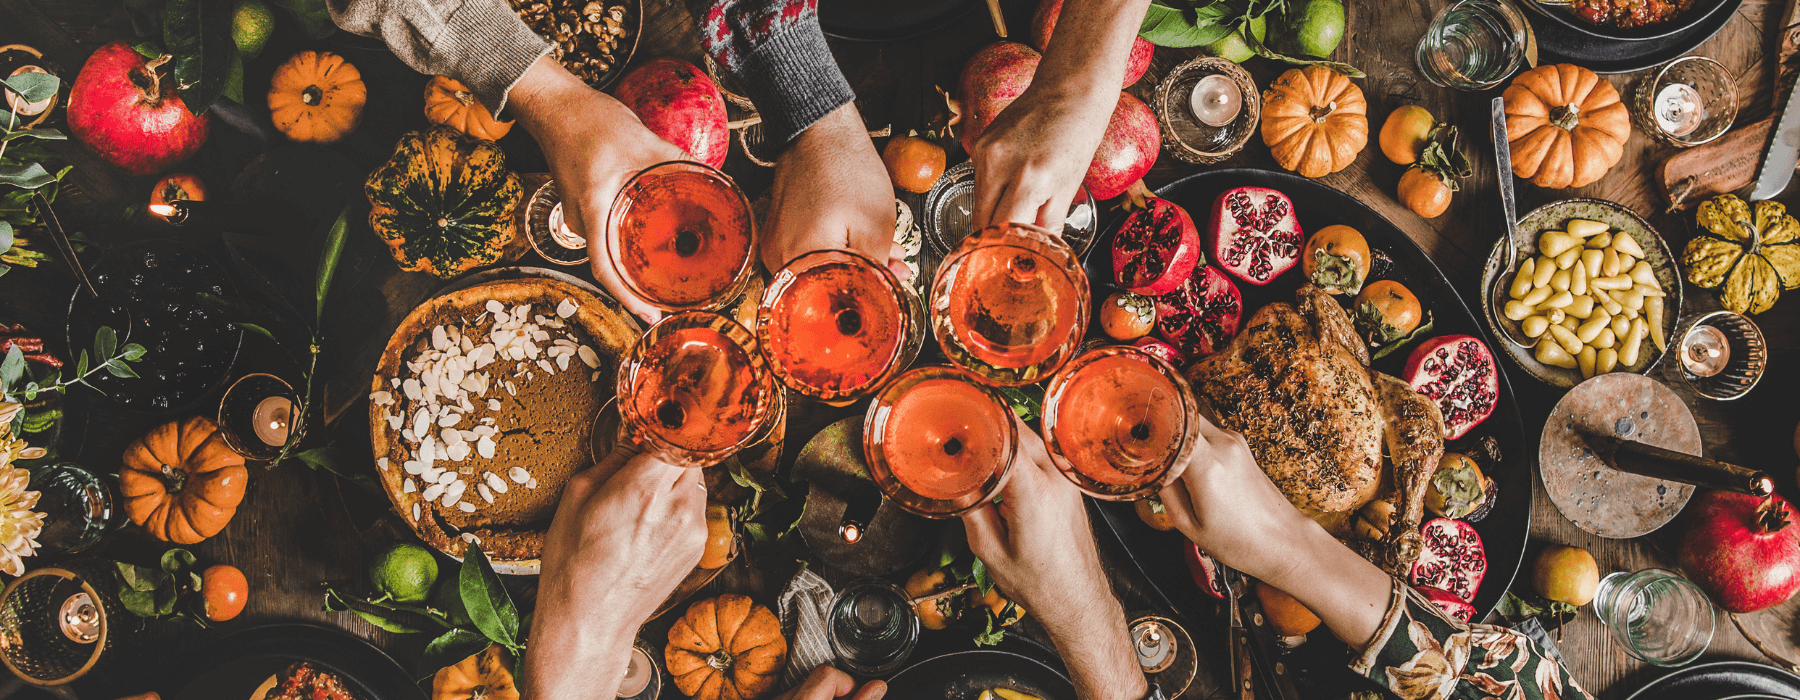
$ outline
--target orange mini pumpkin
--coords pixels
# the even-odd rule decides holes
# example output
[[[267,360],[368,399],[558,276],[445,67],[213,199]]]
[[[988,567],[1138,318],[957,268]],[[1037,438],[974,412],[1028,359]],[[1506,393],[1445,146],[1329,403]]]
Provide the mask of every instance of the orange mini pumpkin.
[[[291,57],[275,70],[268,95],[268,102],[273,122],[277,129],[294,141],[308,143],[332,143],[340,140],[357,128],[367,96],[366,89],[358,69],[339,55],[330,52],[302,51]]]
[[[1367,104],[1362,91],[1344,75],[1323,66],[1309,66],[1289,70],[1276,79],[1263,96],[1261,135],[1280,166],[1306,177],[1315,178],[1342,170],[1353,162],[1368,142]]]
[[[788,645],[781,632],[779,621],[769,608],[754,604],[747,596],[728,594],[693,603],[669,631],[665,661],[678,689],[693,700],[753,700],[771,691],[786,661]]]
[[[427,84],[425,91],[425,114],[428,121],[453,128],[471,137],[495,141],[505,136],[513,126],[513,121],[496,121],[488,109],[461,83],[445,76],[434,76]]]
[[[1631,134],[1630,115],[1614,87],[1590,70],[1569,63],[1537,67],[1518,75],[1503,94],[1513,171],[1518,176],[1546,188],[1582,187],[1597,180],[1621,159],[1623,146]]]
[[[431,699],[436,700],[519,700],[520,694],[516,686],[511,655],[504,648],[493,644],[485,650],[438,671],[433,677]]]
[[[244,495],[248,476],[243,457],[229,448],[215,423],[201,415],[184,420],[164,423],[126,447],[119,477],[127,514],[133,522],[146,528],[158,539],[184,545],[195,544],[220,532],[233,516]]]

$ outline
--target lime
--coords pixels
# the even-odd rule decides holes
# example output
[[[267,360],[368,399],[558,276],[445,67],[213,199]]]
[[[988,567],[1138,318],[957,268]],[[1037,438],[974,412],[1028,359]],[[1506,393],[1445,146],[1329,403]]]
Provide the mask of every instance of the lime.
[[[438,563],[431,551],[421,546],[405,543],[396,545],[379,555],[371,565],[369,571],[370,581],[376,590],[387,595],[391,600],[401,603],[420,603],[427,599],[438,576]]]
[[[1329,58],[1343,39],[1346,23],[1345,9],[1339,0],[1302,0],[1298,5],[1290,7],[1286,15],[1285,26],[1276,35],[1277,50],[1292,55],[1301,55],[1319,58]]]
[[[1225,58],[1235,63],[1241,63],[1257,55],[1247,41],[1241,29],[1231,33],[1216,41],[1201,48],[1202,54]],[[1263,17],[1251,19],[1248,25],[1253,36],[1260,42],[1266,37],[1267,20]]]
[[[246,59],[256,57],[263,49],[272,31],[275,18],[270,7],[261,0],[246,0],[234,11],[232,37],[239,51]]]

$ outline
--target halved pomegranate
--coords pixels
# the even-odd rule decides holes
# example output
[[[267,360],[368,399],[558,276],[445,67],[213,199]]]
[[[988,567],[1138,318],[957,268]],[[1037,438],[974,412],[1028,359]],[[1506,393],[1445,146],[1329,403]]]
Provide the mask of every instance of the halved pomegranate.
[[[1443,414],[1446,439],[1459,439],[1491,415],[1498,400],[1498,377],[1496,364],[1490,350],[1479,340],[1469,335],[1451,335],[1431,339],[1414,350],[1407,361],[1403,376],[1413,390],[1435,400]]]
[[[1112,244],[1112,257],[1115,279],[1130,292],[1147,296],[1163,295],[1173,291],[1191,275],[1202,257],[1198,231],[1186,211],[1168,200],[1152,197],[1147,200],[1145,208],[1132,212],[1115,235]]]
[[[1466,602],[1472,602],[1486,573],[1487,562],[1481,538],[1472,525],[1462,521],[1444,518],[1437,518],[1426,522],[1422,527],[1423,543],[1421,554],[1409,573],[1409,582],[1416,587],[1435,587],[1452,593]]]
[[[1154,298],[1157,311],[1157,334],[1181,351],[1188,358],[1204,357],[1225,346],[1238,331],[1243,305],[1240,293],[1229,277],[1210,265],[1197,265],[1193,273],[1174,291]]]
[[[1220,564],[1209,555],[1201,551],[1191,542],[1187,542],[1185,550],[1185,557],[1193,580],[1202,591],[1217,599],[1224,600],[1227,596],[1223,582],[1223,570]]]
[[[1139,349],[1164,361],[1177,368],[1185,367],[1186,357],[1175,347],[1163,341],[1153,337],[1145,337],[1137,340],[1133,345]]]
[[[1416,589],[1447,615],[1457,620],[1464,622],[1469,622],[1477,611],[1471,603],[1447,591],[1429,586],[1417,586]]]
[[[1214,202],[1208,234],[1213,262],[1240,279],[1255,285],[1265,285],[1299,262],[1305,238],[1296,217],[1293,203],[1285,194],[1272,189],[1256,187],[1240,187],[1223,192]]]

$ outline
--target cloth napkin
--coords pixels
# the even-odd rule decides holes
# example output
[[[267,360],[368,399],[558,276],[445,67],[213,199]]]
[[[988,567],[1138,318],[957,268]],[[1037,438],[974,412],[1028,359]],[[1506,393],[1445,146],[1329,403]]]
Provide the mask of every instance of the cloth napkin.
[[[782,677],[781,690],[797,686],[819,665],[832,663],[835,657],[828,639],[828,616],[835,594],[830,584],[809,568],[802,568],[789,583],[778,599],[777,611],[784,635],[791,641],[787,664]]]

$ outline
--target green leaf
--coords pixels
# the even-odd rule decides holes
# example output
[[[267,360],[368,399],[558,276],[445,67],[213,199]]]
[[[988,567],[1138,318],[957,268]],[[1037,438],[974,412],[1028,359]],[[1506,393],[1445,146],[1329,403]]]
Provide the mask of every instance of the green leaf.
[[[308,37],[318,39],[330,35],[337,29],[330,16],[326,0],[270,0],[270,4],[283,8],[289,11],[301,25]]]
[[[154,59],[159,57],[165,53],[162,49],[160,45],[153,41],[147,41],[131,46],[135,51],[147,59]]]
[[[160,564],[163,571],[172,574],[177,574],[190,570],[197,560],[194,554],[188,550],[181,548],[172,548],[164,552],[160,560]]]
[[[1285,55],[1273,51],[1249,33],[1244,33],[1244,37],[1247,43],[1257,55],[1274,60],[1280,61],[1299,66],[1318,65],[1329,68],[1351,78],[1367,78],[1366,74],[1354,66],[1346,63],[1324,60],[1316,60],[1299,58]]]
[[[338,457],[333,447],[325,446],[297,453],[293,456],[312,469],[327,472],[362,487],[378,497],[385,492],[382,488],[367,471],[351,471]]]
[[[1154,3],[1148,8],[1138,36],[1158,46],[1173,48],[1188,48],[1207,45],[1223,38],[1232,30],[1232,24],[1227,21],[1229,10],[1220,2],[1193,9]]]
[[[144,357],[147,351],[144,347],[136,343],[129,343],[119,349],[121,359],[129,361],[137,361]]]
[[[494,642],[510,647],[515,645],[518,626],[518,615],[509,594],[493,569],[487,557],[478,544],[470,544],[460,569],[458,583],[463,603],[477,629]]]
[[[56,178],[43,168],[41,164],[35,162],[23,165],[0,165],[0,184],[9,185],[26,190],[34,190],[54,182]]]
[[[114,562],[126,590],[145,592],[154,590],[166,575],[159,570],[134,565],[122,562]]]
[[[234,51],[228,64],[221,92],[222,96],[239,104],[244,104],[243,81],[244,70],[243,57]]]
[[[173,613],[178,597],[177,592],[172,579],[164,581],[164,585],[159,585],[153,592],[156,615],[160,617]]]
[[[4,253],[12,247],[14,240],[14,230],[11,224],[5,221],[0,221],[0,253]]]
[[[976,558],[973,563],[971,568],[971,572],[978,589],[985,596],[993,589],[994,583],[988,571],[984,562],[980,559]]]
[[[83,348],[80,352],[76,368],[75,375],[78,379],[86,375],[89,367],[89,352]]]
[[[368,601],[344,595],[327,585],[325,607],[329,611],[350,611],[377,627],[394,633],[407,634],[441,630],[448,626],[441,616],[432,614],[424,608]]]
[[[10,393],[18,381],[23,377],[25,369],[25,361],[24,354],[18,344],[12,344],[9,349],[4,360],[0,360],[0,393]]]
[[[316,308],[315,326],[321,323],[326,300],[347,238],[348,222],[351,215],[351,207],[347,204],[328,230],[321,253],[315,279]]]
[[[998,645],[1004,639],[1004,628],[996,623],[996,617],[989,611],[984,611],[986,619],[986,629],[974,637],[973,642],[977,647]]]
[[[123,607],[132,614],[141,618],[154,618],[158,616],[155,600],[155,593],[151,590],[142,590],[126,589],[119,592],[118,597]]]
[[[57,76],[46,73],[27,72],[18,74],[0,81],[9,90],[19,95],[26,103],[32,103],[45,101],[53,97],[59,89],[60,81]]]
[[[165,48],[174,56],[171,77],[188,110],[195,115],[205,113],[222,92],[230,62],[237,53],[231,34],[234,3],[229,0],[168,0],[163,9],[163,27]]]
[[[96,332],[94,342],[94,358],[103,362],[116,357],[117,343],[117,336],[116,331],[108,326],[101,326]]]
[[[261,336],[273,342],[279,344],[279,342],[271,331],[257,324],[245,322],[238,322],[233,324],[241,329]]]
[[[492,643],[479,632],[457,627],[446,632],[430,642],[425,649],[419,662],[418,674],[421,679],[430,677],[441,669],[458,663],[470,656],[477,654],[485,650]]]
[[[116,358],[106,361],[102,366],[110,375],[120,378],[137,378],[140,376],[123,361]]]
[[[49,128],[37,128],[35,129],[20,129],[12,131],[0,137],[0,142],[6,142],[26,138],[32,138],[40,140],[67,140],[67,136],[60,131]]]

